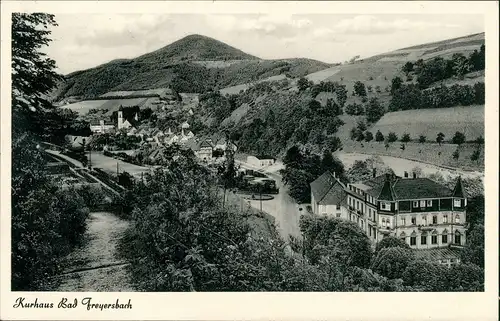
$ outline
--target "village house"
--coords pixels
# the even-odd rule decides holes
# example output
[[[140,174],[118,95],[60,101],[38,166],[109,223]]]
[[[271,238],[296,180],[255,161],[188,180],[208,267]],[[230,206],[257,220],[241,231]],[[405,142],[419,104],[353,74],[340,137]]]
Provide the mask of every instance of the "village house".
[[[311,205],[313,213],[317,214],[346,219],[348,219],[348,211],[345,205],[345,201],[347,196],[345,192],[345,185],[333,174],[327,171],[311,183]]]
[[[100,120],[98,121],[92,121],[90,124],[90,130],[94,133],[99,134],[108,133],[114,131],[115,127],[113,123],[110,121]]]
[[[319,215],[324,214],[347,219],[356,223],[366,234],[374,245],[387,236],[398,237],[409,245],[411,249],[422,250],[429,250],[426,256],[431,257],[443,264],[451,264],[458,263],[459,259],[457,254],[450,256],[450,248],[460,248],[466,244],[466,210],[467,200],[464,194],[461,178],[457,181],[455,188],[451,190],[444,186],[427,178],[420,178],[415,175],[409,178],[407,172],[404,177],[399,177],[392,174],[381,175],[360,183],[348,184],[344,189],[345,198],[341,197],[339,192],[341,184],[332,174],[326,173],[311,183],[312,213]]]
[[[270,156],[262,155],[260,156],[247,156],[247,158],[246,162],[251,165],[259,168],[273,165],[275,162],[275,158]]]
[[[201,160],[205,162],[211,162],[213,157],[212,154],[213,154],[214,146],[211,140],[206,139],[206,140],[201,141],[196,148],[195,153],[196,156]]]

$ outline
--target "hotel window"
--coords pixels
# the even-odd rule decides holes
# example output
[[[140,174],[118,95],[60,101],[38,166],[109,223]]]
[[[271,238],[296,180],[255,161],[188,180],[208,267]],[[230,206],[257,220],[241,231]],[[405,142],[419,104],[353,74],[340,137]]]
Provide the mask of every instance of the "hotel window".
[[[421,238],[421,245],[426,245],[427,243],[427,235],[422,235]]]
[[[447,234],[443,234],[442,237],[442,244],[447,244],[448,242],[448,236]]]
[[[405,217],[401,217],[401,225],[404,226],[406,225],[406,218]]]
[[[419,206],[419,202],[417,201],[413,201],[413,206],[414,208],[418,208]]]
[[[387,218],[386,223],[387,221],[387,227],[390,227],[391,226],[391,222],[390,218]]]
[[[459,231],[456,231],[455,234],[455,244],[456,244],[460,245],[461,243],[461,235]]]
[[[461,203],[460,199],[454,199],[454,207],[461,207]]]
[[[443,223],[448,223],[448,216],[447,215],[443,215]]]
[[[423,216],[422,219],[423,225],[427,225],[427,216]]]
[[[432,200],[427,200],[426,203],[427,208],[428,207],[432,207]]]
[[[437,216],[435,214],[432,218],[432,224],[437,224],[438,222]]]
[[[400,239],[404,242],[406,242],[406,235],[403,231],[400,235]]]
[[[339,218],[340,218],[341,214],[342,213],[336,213],[336,217]]]
[[[425,200],[421,200],[420,203],[420,207],[423,208],[424,208],[426,204]]]
[[[460,223],[460,216],[457,214],[455,217],[455,223]]]
[[[411,223],[412,225],[416,225],[416,217],[414,216],[412,217],[411,218]]]
[[[390,211],[391,207],[391,204],[387,202],[381,202],[381,209],[383,210]]]
[[[337,204],[336,207],[337,210],[340,210],[341,208],[340,204]]]
[[[436,244],[438,243],[437,238],[437,234],[433,234],[431,237],[431,244]]]
[[[385,218],[382,218],[382,226],[385,227],[386,226],[386,222]]]
[[[412,236],[411,238],[410,236],[410,244],[411,246],[415,246],[416,244],[416,237]]]

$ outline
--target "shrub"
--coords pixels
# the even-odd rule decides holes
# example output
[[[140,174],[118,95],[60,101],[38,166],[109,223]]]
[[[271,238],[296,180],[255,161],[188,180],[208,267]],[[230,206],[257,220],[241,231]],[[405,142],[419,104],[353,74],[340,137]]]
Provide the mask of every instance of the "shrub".
[[[465,134],[462,133],[457,131],[454,136],[453,135],[452,142],[453,144],[457,144],[459,145],[463,144],[466,140]]]
[[[406,143],[411,141],[411,138],[409,134],[408,133],[404,133],[401,139],[401,143],[402,142]]]
[[[398,139],[397,135],[393,132],[389,132],[388,137],[388,141],[389,143],[397,141]]]
[[[426,136],[422,135],[420,135],[419,138],[419,143],[425,143],[426,141]]]
[[[379,142],[383,142],[385,138],[383,134],[382,134],[379,129],[376,133],[375,138],[376,141]]]

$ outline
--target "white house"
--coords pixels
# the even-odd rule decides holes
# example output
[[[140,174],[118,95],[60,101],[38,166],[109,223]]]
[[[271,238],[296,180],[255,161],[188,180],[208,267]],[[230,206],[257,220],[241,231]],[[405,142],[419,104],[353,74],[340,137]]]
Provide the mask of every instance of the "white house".
[[[275,158],[268,156],[256,156],[258,157],[252,156],[248,156],[246,162],[251,165],[255,167],[264,167],[273,165],[275,162]]]
[[[311,186],[311,205],[313,213],[319,215],[323,215],[340,218],[348,219],[349,211],[345,205],[347,196],[345,192],[345,185],[338,179],[334,173],[333,174],[327,171],[310,184]]]
[[[106,122],[105,120],[101,120],[99,121],[91,122],[90,126],[90,130],[94,133],[105,133],[113,131],[115,127],[111,122]]]

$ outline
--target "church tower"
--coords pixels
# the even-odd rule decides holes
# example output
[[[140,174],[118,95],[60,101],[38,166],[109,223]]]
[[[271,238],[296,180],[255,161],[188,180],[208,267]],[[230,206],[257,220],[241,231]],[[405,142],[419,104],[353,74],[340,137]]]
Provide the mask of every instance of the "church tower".
[[[122,109],[123,109],[121,105],[118,111],[118,121],[117,126],[118,130],[122,129],[123,127],[123,114]]]

